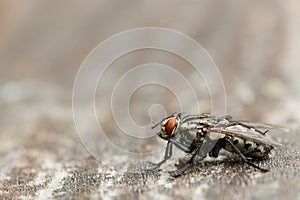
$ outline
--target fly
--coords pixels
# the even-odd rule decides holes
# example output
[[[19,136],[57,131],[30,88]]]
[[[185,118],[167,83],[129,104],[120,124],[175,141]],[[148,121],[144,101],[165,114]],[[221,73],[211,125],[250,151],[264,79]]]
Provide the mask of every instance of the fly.
[[[165,118],[160,122],[154,125],[152,129],[160,125],[160,130],[157,134],[160,138],[167,141],[167,145],[165,151],[164,159],[158,163],[151,163],[152,167],[146,170],[156,170],[172,156],[172,147],[174,146],[187,153],[191,153],[192,155],[190,159],[179,169],[172,174],[176,177],[184,174],[187,169],[194,165],[195,156],[200,160],[204,159],[208,154],[211,157],[217,157],[221,149],[237,154],[245,163],[266,173],[268,170],[260,167],[249,160],[254,159],[263,159],[268,157],[273,148],[282,146],[281,144],[268,137],[267,133],[272,129],[281,129],[285,131],[283,128],[272,125],[266,124],[239,121],[233,120],[231,116],[219,117],[205,113],[197,115],[190,115],[184,116],[179,112]]]

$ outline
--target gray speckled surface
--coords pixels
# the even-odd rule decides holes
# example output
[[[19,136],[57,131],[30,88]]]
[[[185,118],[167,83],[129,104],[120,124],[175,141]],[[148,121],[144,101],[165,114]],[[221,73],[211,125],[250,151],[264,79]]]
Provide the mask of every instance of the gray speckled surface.
[[[299,20],[300,3],[292,0],[284,1],[253,1],[249,2],[233,1],[215,2],[205,1],[189,3],[175,1],[162,3],[149,1],[146,6],[140,2],[123,3],[110,1],[103,1],[86,4],[79,2],[71,4],[63,3],[29,1],[16,5],[10,1],[1,1],[0,6],[0,25],[1,29],[0,50],[0,197],[8,199],[176,199],[300,199],[300,193],[300,122],[300,78],[299,42],[300,28]],[[92,48],[111,35],[130,28],[145,26],[156,26],[170,28],[180,31],[192,37],[205,47],[217,64],[224,81],[227,98],[227,113],[232,114],[234,118],[278,124],[290,128],[290,133],[273,135],[284,144],[283,148],[275,150],[271,158],[257,163],[272,170],[264,174],[244,164],[234,156],[223,156],[217,159],[209,159],[192,168],[188,174],[175,179],[166,172],[173,167],[172,163],[161,170],[153,172],[135,171],[131,169],[139,169],[141,163],[116,154],[108,148],[101,151],[100,161],[95,159],[83,146],[77,135],[72,117],[72,87],[76,73],[82,61]],[[166,63],[178,69],[191,80],[196,80],[193,71],[185,70],[186,63],[161,52],[144,51],[129,55],[114,63],[115,74],[119,75],[133,66],[152,61]],[[150,96],[162,98],[172,108],[173,104],[172,93],[156,89],[155,93],[147,94],[148,90],[137,92],[130,107],[133,119],[142,124],[149,121],[147,110],[152,102]],[[104,107],[106,102],[100,94],[98,98],[105,130],[114,140],[118,129],[114,123],[110,110]],[[142,141],[138,144],[139,150],[151,150],[164,147],[164,142],[153,138],[148,142]],[[113,79],[108,78],[104,85],[104,92],[109,92],[114,84]],[[199,101],[204,111],[209,111],[209,104],[203,96]],[[205,87],[197,86],[202,95],[206,95]],[[158,154],[159,158],[151,157],[152,161],[160,159],[164,154]],[[121,141],[130,147],[131,141]]]

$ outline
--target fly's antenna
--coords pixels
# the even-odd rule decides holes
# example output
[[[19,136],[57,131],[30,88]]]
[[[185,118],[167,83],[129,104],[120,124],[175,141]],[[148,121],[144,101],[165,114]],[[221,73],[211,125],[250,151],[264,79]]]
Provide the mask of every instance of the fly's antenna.
[[[153,129],[159,125],[159,123],[160,125],[162,121],[158,122],[153,121],[151,122],[155,125],[150,128]]]
[[[186,112],[181,112],[179,113],[178,114],[179,118],[181,118],[181,117],[186,115]]]

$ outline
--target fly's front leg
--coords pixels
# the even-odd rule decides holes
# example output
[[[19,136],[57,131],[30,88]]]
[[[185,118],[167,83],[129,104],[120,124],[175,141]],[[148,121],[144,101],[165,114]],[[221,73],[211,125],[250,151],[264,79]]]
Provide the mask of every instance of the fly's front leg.
[[[164,163],[172,156],[172,143],[169,141],[168,141],[165,151],[164,159],[158,163],[154,163],[150,162],[148,162],[154,166],[152,167],[151,167],[145,170],[148,171],[152,171],[157,169]]]
[[[179,149],[187,153],[191,153],[192,152],[190,148],[183,144],[173,139],[170,139],[170,142],[173,144]]]

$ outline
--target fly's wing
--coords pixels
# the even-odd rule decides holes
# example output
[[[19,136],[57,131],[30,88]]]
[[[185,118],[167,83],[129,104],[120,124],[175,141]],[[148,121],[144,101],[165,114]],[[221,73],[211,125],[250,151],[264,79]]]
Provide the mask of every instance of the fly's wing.
[[[210,131],[206,136],[210,138],[212,140],[217,140],[221,139],[225,137],[225,134],[224,134],[220,132]]]
[[[285,127],[277,125],[270,124],[266,123],[260,123],[254,122],[242,121],[238,120],[240,121],[235,121],[232,123],[238,122],[236,123],[240,123],[243,127],[243,125],[245,126],[254,128],[262,131],[263,132],[271,130],[279,130],[277,131],[288,133],[289,131],[289,129]]]
[[[231,125],[230,125],[226,127],[220,127],[210,128],[210,131],[213,132],[221,133],[227,135],[235,137],[239,137],[245,139],[256,142],[256,143],[274,146],[278,147],[283,145],[279,143],[270,138],[263,134],[265,132],[259,132],[261,131],[257,128],[261,128],[267,131],[268,131],[275,128],[274,127],[270,125],[267,126],[262,124],[256,123],[250,123],[253,125],[247,124],[247,125],[242,122],[241,123],[243,124]]]

